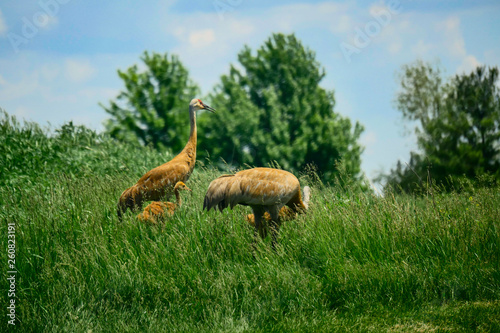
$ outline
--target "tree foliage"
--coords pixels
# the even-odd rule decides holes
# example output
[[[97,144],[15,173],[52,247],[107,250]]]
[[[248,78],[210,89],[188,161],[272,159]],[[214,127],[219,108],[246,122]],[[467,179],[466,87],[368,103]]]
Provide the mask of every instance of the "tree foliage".
[[[125,84],[125,90],[120,93],[115,101],[111,101],[108,107],[101,105],[111,117],[105,125],[108,133],[112,136],[123,141],[151,145],[156,149],[166,147],[175,152],[181,150],[187,141],[189,132],[188,111],[188,105],[190,101],[199,91],[198,87],[191,81],[187,70],[175,55],[152,53],[145,52],[141,58],[146,68],[142,72],[136,64],[124,71],[118,71],[119,76]]]
[[[348,173],[358,178],[360,171],[360,156],[362,149],[357,141],[364,128],[357,122],[353,127],[350,120],[334,112],[335,100],[333,91],[327,91],[319,85],[325,75],[313,52],[307,48],[293,35],[273,34],[255,54],[249,47],[245,47],[238,55],[239,65],[230,67],[229,74],[222,76],[221,82],[211,96],[212,103],[217,109],[217,114],[200,118],[200,130],[203,134],[200,140],[200,154],[206,151],[212,160],[221,158],[232,166],[246,165],[264,166],[276,162],[285,169],[299,171],[311,163],[327,181],[337,173],[337,162],[342,160]]]
[[[486,174],[498,180],[500,176],[500,96],[498,82],[498,71],[496,67],[491,68],[479,67],[469,74],[459,74],[443,83],[440,69],[419,61],[415,64],[404,66],[401,76],[401,90],[397,96],[396,103],[404,118],[416,124],[415,132],[421,152],[412,152],[410,161],[405,167],[399,161],[396,169],[393,169],[387,179],[390,186],[400,186],[406,191],[411,191],[428,176],[445,186],[453,186],[456,181],[464,178],[472,180]]]

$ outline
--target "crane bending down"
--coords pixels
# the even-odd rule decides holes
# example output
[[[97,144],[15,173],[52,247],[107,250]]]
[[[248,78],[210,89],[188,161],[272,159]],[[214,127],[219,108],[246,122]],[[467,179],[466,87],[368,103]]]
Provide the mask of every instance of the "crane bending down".
[[[168,200],[173,193],[174,186],[178,181],[186,182],[189,178],[194,168],[196,160],[197,131],[196,122],[196,111],[204,109],[215,113],[215,109],[205,104],[199,99],[192,99],[189,105],[190,127],[190,134],[188,142],[182,151],[170,161],[149,171],[141,177],[137,183],[123,192],[118,200],[117,214],[120,220],[129,207],[133,212],[142,207],[143,202],[152,200],[157,201],[163,198]]]
[[[266,236],[263,218],[264,213],[268,212],[271,218],[270,225],[272,236],[272,246],[275,247],[277,235],[280,225],[280,219],[279,212],[281,207],[285,205],[291,209],[295,213],[307,211],[307,204],[302,201],[299,181],[294,175],[286,171],[269,168],[255,168],[241,171],[233,175],[224,175],[216,179],[211,182],[205,196],[203,208],[209,210],[216,207],[221,211],[230,206],[232,209],[237,204],[250,206],[253,211],[255,219],[255,238],[258,232],[263,239]]]
[[[161,220],[168,217],[172,217],[177,208],[179,208],[182,204],[182,200],[179,193],[180,190],[193,191],[182,182],[180,181],[175,184],[174,190],[174,194],[176,198],[176,203],[169,202],[155,201],[150,204],[146,206],[142,213],[137,216],[138,220],[145,223],[155,225]]]
[[[295,219],[299,213],[289,207],[285,205],[280,209],[279,214],[280,220],[281,222],[285,221],[289,221]],[[303,190],[303,202],[306,207],[309,208],[310,196],[310,186],[305,186]],[[246,219],[250,225],[255,226],[255,219],[254,214],[248,214]],[[269,222],[271,221],[271,217],[268,212],[265,212],[263,218],[265,221]],[[266,234],[266,232],[263,233]]]

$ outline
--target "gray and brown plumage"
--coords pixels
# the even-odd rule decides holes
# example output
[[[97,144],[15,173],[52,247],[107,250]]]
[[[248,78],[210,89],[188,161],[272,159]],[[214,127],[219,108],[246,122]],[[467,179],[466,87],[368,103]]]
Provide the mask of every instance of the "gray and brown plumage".
[[[193,99],[189,105],[190,127],[190,134],[188,142],[182,151],[170,161],[149,171],[140,178],[137,183],[124,191],[120,196],[117,207],[117,213],[119,220],[129,207],[133,211],[140,209],[145,201],[157,201],[163,199],[167,200],[172,196],[175,184],[180,181],[185,182],[188,180],[194,168],[196,160],[197,131],[196,122],[196,111],[204,109],[213,112],[216,110],[205,104],[199,99]]]
[[[241,171],[233,175],[224,175],[216,179],[211,182],[205,196],[203,208],[208,211],[213,208],[217,208],[221,211],[228,207],[232,208],[238,204],[250,206],[253,211],[255,219],[255,236],[258,232],[263,239],[266,235],[263,218],[265,211],[269,214],[271,218],[269,222],[271,228],[272,238],[272,245],[275,247],[277,235],[280,225],[280,219],[279,212],[281,208],[286,205],[292,212],[297,213],[306,211],[308,207],[302,200],[299,181],[295,176],[287,171],[269,168],[255,168]]]
[[[177,182],[174,188],[174,192],[176,199],[176,203],[169,202],[155,201],[151,203],[144,208],[143,212],[136,216],[138,220],[147,224],[155,225],[162,220],[173,216],[175,211],[182,205],[182,200],[179,192],[182,190],[191,191],[182,181]]]

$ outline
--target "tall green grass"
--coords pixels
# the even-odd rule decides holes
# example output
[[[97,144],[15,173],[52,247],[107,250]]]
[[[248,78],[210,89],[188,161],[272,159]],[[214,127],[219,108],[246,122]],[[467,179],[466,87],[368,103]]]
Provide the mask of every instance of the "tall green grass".
[[[253,230],[243,221],[248,208],[240,207],[220,213],[202,211],[203,197],[210,181],[220,174],[216,169],[198,165],[188,184],[194,194],[184,196],[184,204],[164,228],[152,228],[139,223],[130,212],[120,224],[116,216],[116,203],[121,192],[134,183],[143,172],[171,158],[145,148],[125,146],[81,128],[66,128],[68,136],[26,133],[26,126],[11,126],[1,134],[9,143],[10,156],[2,155],[0,193],[0,245],[7,247],[7,221],[16,223],[17,326],[27,331],[201,331],[205,332],[220,331],[326,331],[500,331],[500,193],[498,188],[469,189],[449,194],[435,192],[429,197],[396,196],[389,194],[382,198],[361,191],[350,185],[324,186],[308,175],[301,175],[301,185],[312,185],[312,201],[309,213],[282,225],[277,251],[271,250],[269,239],[259,242],[253,251]],[[1,305],[7,304],[6,281],[2,278]],[[2,271],[7,272],[7,256],[3,251],[0,256]],[[37,147],[44,151],[33,162]]]

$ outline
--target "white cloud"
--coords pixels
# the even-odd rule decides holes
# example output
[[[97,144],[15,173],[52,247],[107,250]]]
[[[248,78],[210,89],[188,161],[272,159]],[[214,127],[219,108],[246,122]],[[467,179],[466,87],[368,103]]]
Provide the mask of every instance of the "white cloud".
[[[279,30],[278,28],[283,27],[287,31],[304,26],[322,28],[326,25],[330,30],[338,32],[346,32],[352,27],[352,20],[348,12],[352,6],[346,3],[323,2],[315,4],[302,3],[287,5],[273,7],[266,13],[260,15],[256,18],[259,28],[267,28],[272,27],[272,30]]]
[[[3,15],[2,11],[0,9],[0,36],[5,36],[7,33],[7,26],[4,18]]]
[[[348,31],[352,24],[352,19],[347,13],[349,5],[326,2],[317,4],[296,4],[272,7],[266,11],[253,14],[246,14],[242,12],[234,11],[226,13],[221,20],[217,13],[195,12],[190,12],[184,15],[172,15],[164,20],[168,22],[165,27],[167,34],[175,36],[179,43],[178,49],[192,48],[201,46],[210,45],[225,51],[232,50],[231,45],[237,43],[239,47],[250,40],[248,38],[258,38],[266,36],[275,31],[289,32],[303,26],[325,29],[325,22],[329,22],[326,28],[338,33]],[[194,22],[191,26],[186,26],[185,21]]]
[[[38,12],[39,15],[40,13],[40,21],[41,22],[37,23],[37,26],[43,29],[48,30],[55,26],[59,23],[59,20],[57,16],[48,15],[48,14],[42,12]]]
[[[190,46],[197,49],[200,48],[204,48],[209,46],[215,42],[215,34],[213,29],[202,29],[204,30],[200,30],[194,31],[189,34],[189,38],[188,38]]]
[[[352,17],[346,14],[342,14],[338,16],[338,17],[331,25],[331,31],[336,34],[341,34],[346,33],[352,30],[353,26],[353,21]]]
[[[477,60],[475,56],[469,55],[467,55],[459,66],[457,70],[457,73],[461,74],[462,73],[469,73],[473,71],[477,67],[481,66],[481,63]]]
[[[452,16],[448,18],[442,23],[447,31],[455,31],[459,29],[460,25],[460,19],[456,16]]]
[[[90,79],[96,73],[96,69],[92,66],[88,60],[72,59],[67,59],[64,64],[64,73],[66,78],[71,82],[75,83],[84,82]]]
[[[234,20],[230,22],[229,28],[232,33],[236,35],[243,36],[252,34],[255,30],[254,26],[248,22],[242,22]]]
[[[183,27],[181,26],[177,26],[179,27],[176,27],[171,30],[171,34],[177,38],[177,39],[182,40],[186,35],[186,29]]]
[[[436,27],[436,32],[444,37],[443,40],[443,44],[451,56],[460,57],[466,56],[465,43],[462,34],[460,30],[460,20],[457,16],[452,16],[441,22],[439,22]]]
[[[11,101],[32,95],[35,91],[39,90],[40,86],[39,81],[39,72],[33,72],[28,75],[24,74],[15,82],[7,81],[4,77],[2,84],[2,89],[0,89],[0,100],[3,102],[7,101]]]
[[[45,64],[41,66],[40,70],[40,74],[43,79],[48,82],[53,82],[58,76],[61,71],[60,66],[56,64]]]
[[[419,57],[423,57],[427,55],[430,50],[432,49],[432,45],[430,43],[426,43],[424,40],[420,39],[417,43],[412,46],[411,49],[412,53]]]
[[[196,82],[200,83],[204,91],[208,90],[211,86],[217,82],[219,76],[227,71],[230,63],[234,63],[238,52],[246,45],[253,47],[260,44],[274,32],[291,33],[302,28],[313,29],[319,29],[324,33],[342,33],[348,31],[353,23],[349,11],[353,9],[353,5],[325,2],[317,4],[304,3],[271,7],[265,11],[251,12],[240,11],[236,6],[233,11],[228,11],[221,17],[217,11],[211,12],[191,12],[184,14],[174,13],[166,10],[164,20],[165,24],[162,30],[169,36],[175,37],[178,43],[170,52],[177,54],[187,66]],[[186,22],[192,23],[188,26]]]
[[[370,154],[374,153],[373,152],[370,148],[377,143],[377,134],[373,131],[368,131],[363,134],[360,139],[360,143],[365,147],[367,148],[366,153]]]
[[[349,30],[345,32],[348,36],[343,38],[345,42],[355,46],[362,50],[368,48],[378,49],[388,53],[392,56],[399,54],[403,51],[406,41],[404,37],[405,35],[413,33],[414,27],[412,27],[408,17],[408,13],[404,13],[388,5],[381,2],[372,5],[367,8],[355,8],[350,16],[351,26]]]
[[[465,40],[461,31],[461,22],[459,17],[455,16],[451,16],[444,21],[437,24],[437,32],[442,34],[442,43],[450,58],[458,60],[461,63],[457,66],[456,73],[469,73],[481,64],[475,56],[468,53],[466,47]]]
[[[29,120],[36,112],[35,113],[32,109],[22,106],[20,106],[16,108],[12,114],[18,118],[17,120],[21,120],[24,119]]]
[[[387,49],[388,49],[389,53],[394,54],[396,54],[400,52],[402,48],[402,43],[399,41],[395,41],[390,43]]]
[[[382,3],[377,3],[372,5],[369,9],[369,13],[372,18],[376,18],[383,25],[388,24],[392,20],[394,15],[398,15],[399,13],[400,12],[395,12],[390,9],[387,5],[381,2]]]

